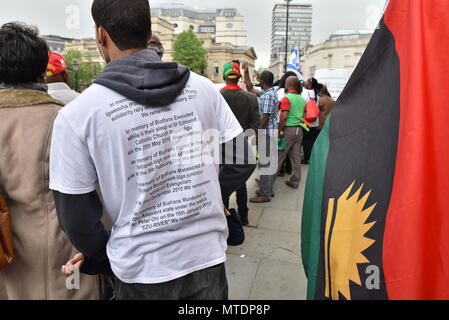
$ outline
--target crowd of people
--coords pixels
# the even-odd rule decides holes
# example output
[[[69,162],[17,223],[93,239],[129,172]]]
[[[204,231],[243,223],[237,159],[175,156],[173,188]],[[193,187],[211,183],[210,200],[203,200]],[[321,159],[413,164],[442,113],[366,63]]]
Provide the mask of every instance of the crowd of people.
[[[119,300],[134,299],[228,299],[228,288],[224,264],[230,230],[227,217],[232,215],[228,200],[233,193],[237,193],[238,217],[242,225],[248,225],[248,202],[257,203],[269,202],[275,195],[273,186],[277,176],[292,172],[285,184],[297,190],[301,179],[301,164],[309,164],[312,146],[334,104],[326,88],[312,78],[302,83],[295,73],[287,73],[275,87],[273,72],[265,71],[261,74],[259,91],[251,82],[247,63],[230,62],[225,65],[223,75],[226,85],[219,93],[211,82],[175,62],[162,63],[164,51],[159,39],[151,31],[151,16],[148,0],[93,0],[92,9],[99,51],[108,65],[91,87],[80,94],[70,89],[66,63],[61,55],[50,51],[36,28],[14,21],[0,27],[0,187],[10,211],[14,258],[10,264],[0,268],[0,299],[98,299],[114,297]],[[244,141],[243,150],[252,150],[245,131],[253,129],[258,143],[266,143],[264,159],[279,158],[275,174],[262,170],[271,164],[259,162],[261,173],[257,194],[248,200],[246,183],[257,167],[250,152],[236,152],[231,162],[211,163],[193,167],[164,161],[163,155],[176,147],[175,142],[167,138],[181,122],[175,119],[198,121],[204,131],[214,129],[220,133],[220,146],[224,157],[228,149],[234,150],[238,141]],[[80,290],[67,290],[65,277],[72,275],[74,265],[81,271]],[[321,111],[312,123],[307,122],[307,104],[314,100]],[[278,146],[279,138],[285,142],[283,149]],[[189,178],[179,178],[183,173],[188,173]]]

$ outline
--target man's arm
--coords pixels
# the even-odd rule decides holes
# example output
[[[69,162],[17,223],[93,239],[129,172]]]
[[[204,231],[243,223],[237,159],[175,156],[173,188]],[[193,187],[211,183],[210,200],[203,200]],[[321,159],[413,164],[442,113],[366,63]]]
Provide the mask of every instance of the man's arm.
[[[269,114],[263,114],[261,121],[261,129],[266,129],[268,123],[271,115]]]
[[[249,127],[257,132],[258,128],[259,130],[261,126],[261,119],[259,111],[259,104],[256,97],[253,96],[251,103],[250,118],[250,120]]]
[[[239,189],[251,176],[256,168],[256,160],[254,155],[248,142],[248,138],[244,136],[244,139],[235,139],[222,145],[221,147],[222,153],[222,164],[220,165],[219,178],[223,201],[229,198],[233,192]],[[235,150],[235,151],[232,157],[226,155],[225,150]],[[236,142],[238,141],[243,141],[243,144]]]
[[[96,191],[87,194],[79,195],[68,195],[57,191],[53,191],[58,218],[61,228],[68,236],[74,247],[82,253],[86,258],[86,262],[81,271],[88,274],[112,274],[106,252],[106,245],[109,239],[109,234],[101,221],[103,213],[103,207]]]
[[[284,129],[287,122],[290,109],[290,100],[286,97],[285,97],[281,100],[279,108],[280,112],[281,110],[280,120],[278,128],[279,133]]]
[[[280,132],[284,129],[288,119],[289,111],[282,111],[281,113],[280,120],[278,128],[279,133]]]
[[[244,74],[244,79],[247,89],[247,91],[256,94],[258,97],[259,95],[259,91],[255,89],[251,81],[249,74],[248,64],[245,60],[242,64],[242,70]]]

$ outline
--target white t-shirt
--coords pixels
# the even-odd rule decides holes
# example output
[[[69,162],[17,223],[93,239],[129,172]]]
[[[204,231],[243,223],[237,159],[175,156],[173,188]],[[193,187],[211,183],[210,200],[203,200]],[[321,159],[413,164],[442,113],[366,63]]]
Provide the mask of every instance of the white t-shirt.
[[[307,104],[310,100],[314,100],[315,98],[315,94],[314,90],[310,90],[303,88],[302,94],[301,94],[302,96],[306,101]],[[319,119],[318,119],[315,121],[310,123],[312,127],[319,127]],[[317,104],[318,106],[318,103]]]
[[[80,95],[79,93],[71,89],[67,84],[62,82],[57,82],[59,83],[51,83],[47,84],[48,88],[48,93],[54,98],[59,100],[65,104],[66,105],[68,104],[75,99]]]
[[[50,188],[65,194],[85,194],[94,191],[99,183],[107,212],[114,224],[107,248],[107,252],[113,272],[122,281],[128,283],[158,283],[170,281],[199,270],[222,263],[226,260],[228,228],[223,206],[218,176],[218,164],[176,163],[176,156],[186,139],[174,140],[170,133],[187,130],[178,134],[181,138],[199,134],[194,123],[201,123],[200,135],[209,129],[217,129],[219,133],[217,144],[227,142],[240,135],[243,131],[233,113],[220,93],[209,80],[192,73],[186,88],[173,104],[167,107],[150,108],[138,104],[100,85],[93,85],[77,99],[60,111],[54,124],[50,164]],[[193,146],[188,143],[184,156],[193,150]],[[204,151],[205,142],[200,142],[201,148],[200,152]]]

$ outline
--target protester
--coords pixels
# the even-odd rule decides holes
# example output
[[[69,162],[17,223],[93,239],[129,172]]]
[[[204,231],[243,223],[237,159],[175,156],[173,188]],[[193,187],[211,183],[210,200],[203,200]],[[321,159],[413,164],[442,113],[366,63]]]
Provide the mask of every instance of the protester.
[[[203,156],[203,149],[196,150],[193,146],[205,146],[200,137],[186,144],[184,138],[194,138],[199,133],[211,132],[217,135],[217,143],[233,143],[243,130],[224,99],[211,82],[175,62],[163,63],[157,53],[147,49],[151,31],[151,15],[148,0],[93,0],[92,11],[99,50],[107,63],[106,68],[93,85],[83,92],[80,97],[61,110],[55,120],[50,159],[50,186],[54,193],[59,220],[72,242],[82,253],[86,262],[106,263],[108,259],[116,278],[115,297],[119,300],[142,299],[227,299],[228,293],[225,269],[228,229],[222,201],[242,185],[251,175],[255,168],[254,164],[231,165],[225,164],[219,168],[217,163],[202,161],[193,164],[183,159]],[[99,184],[106,209],[114,225],[110,235],[101,223],[102,209],[96,189]]]
[[[69,87],[70,81],[70,77],[67,71],[67,66],[64,58],[62,55],[53,52],[50,56],[49,61],[47,68],[47,74],[46,81],[48,88],[48,92],[52,97],[61,101],[65,104],[69,103],[79,96],[79,93],[73,90]]]
[[[14,258],[11,264],[0,270],[0,282],[4,287],[5,298],[13,300],[37,300],[100,299],[99,278],[82,275],[80,279],[81,286],[79,290],[69,290],[66,286],[66,279],[58,272],[66,260],[77,252],[70,244],[69,240],[59,226],[52,194],[48,187],[50,140],[53,121],[63,104],[49,96],[45,82],[46,69],[49,58],[46,45],[38,36],[37,28],[14,22],[3,25],[0,29],[0,83],[5,84],[0,93],[0,142],[2,157],[0,157],[0,189],[6,193],[11,216],[14,253]]]
[[[297,76],[295,72],[291,71],[289,71],[284,74],[284,76],[280,79],[279,83],[279,87],[277,91],[278,99],[280,102],[284,98],[286,93],[286,89],[285,87],[287,78],[291,76]],[[283,164],[281,164],[281,171],[280,169],[277,175],[277,176],[282,177],[287,173],[289,175],[293,174],[292,173],[292,165],[289,157],[286,157],[286,158]]]
[[[247,62],[242,63],[242,69],[244,72],[245,83],[248,91],[253,93],[260,97],[260,101],[259,106],[262,117],[261,122],[261,129],[265,130],[266,150],[266,155],[267,159],[271,159],[274,155],[270,153],[272,141],[277,141],[277,134],[279,119],[278,99],[276,90],[273,86],[274,76],[270,71],[264,71],[261,75],[260,83],[262,90],[259,91],[255,89],[251,81]],[[260,190],[256,191],[257,197],[251,198],[249,201],[253,203],[261,203],[270,202],[272,197],[275,195],[273,186],[276,175],[276,173],[272,175],[261,174],[260,179]],[[265,168],[269,167],[270,163],[259,164],[261,168]]]
[[[335,101],[331,96],[326,86],[323,86],[320,91],[320,97],[319,104],[318,106],[320,110],[319,121],[319,125],[318,130],[321,131],[327,119],[335,104]]]
[[[224,65],[223,74],[226,85],[221,91],[221,93],[227,102],[243,129],[247,132],[247,130],[252,129],[253,131],[251,135],[257,134],[260,124],[259,104],[256,95],[244,91],[238,86],[241,76],[239,64],[230,62]],[[236,191],[238,211],[242,224],[245,226],[249,224],[248,217],[248,208],[247,204],[248,200],[246,182],[241,188]],[[225,206],[229,209],[229,198],[224,201]]]
[[[154,33],[153,33],[148,44],[148,48],[155,51],[162,60],[165,51],[163,46],[161,42],[159,37]]]
[[[315,121],[310,123],[311,125],[310,131],[304,130],[303,148],[304,152],[304,159],[302,160],[302,164],[309,164],[312,150],[314,144],[319,133],[318,126],[319,128],[319,118]],[[322,86],[315,78],[311,78],[306,81],[305,85],[305,89],[302,94],[303,98],[305,99],[307,104],[310,100],[314,100],[318,106],[319,100],[319,93]]]
[[[285,182],[291,188],[296,189],[299,187],[299,183],[301,179],[301,163],[300,152],[302,143],[303,135],[302,127],[300,125],[302,121],[306,104],[305,100],[301,97],[301,91],[300,82],[296,75],[287,78],[285,87],[288,92],[281,102],[280,108],[281,114],[279,126],[278,130],[280,135],[284,135],[286,143],[286,147],[285,150],[279,151],[279,170],[281,170],[283,162],[287,156],[290,158],[292,165],[292,177]]]

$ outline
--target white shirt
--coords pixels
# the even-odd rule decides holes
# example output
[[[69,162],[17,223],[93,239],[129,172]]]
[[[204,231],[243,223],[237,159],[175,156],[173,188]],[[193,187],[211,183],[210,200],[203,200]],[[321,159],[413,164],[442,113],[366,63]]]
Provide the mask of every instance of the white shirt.
[[[306,100],[306,103],[310,102],[310,100],[314,100],[315,98],[315,94],[314,90],[310,90],[303,88],[302,95],[301,93],[302,97]],[[310,123],[312,128],[315,127],[319,127],[319,118],[315,121]],[[317,104],[318,106],[318,103]]]
[[[200,134],[209,129],[216,129],[219,133],[217,144],[227,142],[240,135],[243,131],[233,113],[220,93],[209,80],[192,73],[186,88],[173,104],[167,107],[150,108],[140,105],[100,85],[93,85],[78,98],[60,111],[54,124],[50,164],[50,188],[66,194],[85,194],[94,191],[99,183],[106,209],[114,225],[107,247],[107,252],[113,272],[122,281],[128,283],[163,283],[226,261],[228,229],[222,201],[218,175],[218,164],[194,165],[174,162],[179,146],[187,143],[187,157],[193,148],[188,140],[176,141],[170,133],[185,127],[191,137],[195,119],[201,124]],[[203,151],[207,143],[202,142]]]
[[[55,99],[59,100],[65,104],[66,105],[68,104],[75,99],[80,95],[79,93],[71,89],[66,83],[62,82],[59,82],[55,83],[51,83],[47,84],[48,88],[48,93]]]

